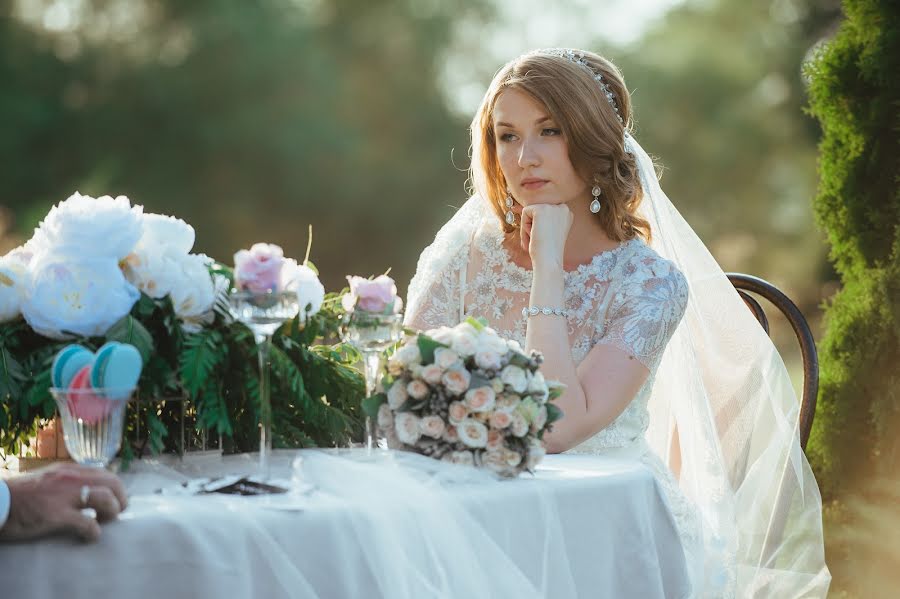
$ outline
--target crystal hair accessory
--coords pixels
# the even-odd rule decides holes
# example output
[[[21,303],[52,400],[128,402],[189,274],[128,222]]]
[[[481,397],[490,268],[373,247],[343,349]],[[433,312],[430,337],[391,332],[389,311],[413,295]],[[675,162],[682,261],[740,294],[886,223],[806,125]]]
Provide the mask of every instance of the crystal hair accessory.
[[[613,108],[620,123],[624,126],[624,120],[620,113],[615,97],[608,84],[600,73],[596,72],[584,59],[584,53],[576,50],[560,48],[541,49],[537,53],[565,58],[581,67],[591,74],[592,78],[598,83],[605,95],[609,104]]]

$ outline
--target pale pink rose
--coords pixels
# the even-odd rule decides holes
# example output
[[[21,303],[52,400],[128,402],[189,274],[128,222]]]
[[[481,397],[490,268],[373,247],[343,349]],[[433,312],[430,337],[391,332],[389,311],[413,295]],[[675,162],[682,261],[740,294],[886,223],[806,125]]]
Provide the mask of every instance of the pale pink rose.
[[[494,450],[504,447],[504,436],[499,430],[495,430],[491,429],[493,430],[489,430],[487,443],[486,447],[490,450]]]
[[[541,405],[538,410],[536,414],[535,418],[532,424],[531,430],[536,433],[544,428],[547,423],[548,414],[546,405]]]
[[[468,371],[461,369],[452,369],[445,372],[442,378],[443,383],[448,392],[453,395],[460,395],[466,392],[470,384],[471,376]]]
[[[443,374],[442,368],[436,364],[429,364],[423,368],[421,376],[428,383],[432,385],[437,385],[441,383]]]
[[[429,392],[430,392],[428,386],[422,381],[417,379],[412,381],[408,384],[406,389],[409,395],[416,399],[423,399],[428,396]]]
[[[507,365],[501,373],[501,378],[504,383],[512,388],[517,393],[523,393],[527,388],[527,381],[525,372],[523,369],[513,365]]]
[[[281,290],[282,278],[282,268],[285,263],[283,251],[279,246],[273,244],[257,243],[248,250],[240,250],[234,256],[234,274],[235,286],[239,289],[256,293],[277,292]]]
[[[342,298],[342,305],[347,312],[357,309],[375,313],[384,313],[390,308],[392,312],[398,312],[402,303],[396,295],[397,291],[395,283],[391,278],[385,275],[381,275],[372,280],[357,276],[347,276],[350,292]]]
[[[522,457],[519,453],[513,450],[509,449],[505,449],[503,452],[503,459],[507,466],[511,468],[515,468],[521,463]]]
[[[478,367],[485,370],[499,370],[501,367],[501,355],[489,350],[480,350],[475,355],[475,362]]]
[[[508,350],[507,342],[503,338],[499,336],[495,330],[489,327],[487,327],[479,333],[478,340],[478,345],[482,350],[491,352],[502,356],[506,354]]]
[[[459,439],[458,432],[456,426],[451,425],[446,427],[442,436],[443,441],[450,443],[456,443]]]
[[[389,407],[394,410],[398,409],[405,403],[408,398],[405,380],[401,379],[397,379],[391,386],[387,393],[387,398]]]
[[[507,427],[512,423],[512,418],[508,412],[502,411],[496,411],[491,414],[490,420],[490,424],[492,428],[498,429],[502,429]]]
[[[420,420],[420,430],[422,434],[435,439],[441,438],[445,428],[444,421],[438,416],[433,415],[429,416],[426,416]]]
[[[452,349],[446,348],[436,348],[434,355],[435,361],[434,363],[444,370],[460,366],[461,364],[459,356]]]
[[[379,429],[386,430],[393,428],[393,414],[389,405],[385,403],[379,407],[377,418],[377,422]]]
[[[403,345],[390,357],[389,362],[395,362],[404,367],[409,367],[415,364],[420,364],[422,359],[420,351],[417,342],[411,341]]]
[[[484,412],[493,409],[495,400],[495,393],[491,387],[479,387],[467,391],[465,397],[465,404],[472,412]]]
[[[457,431],[461,442],[467,446],[473,448],[482,448],[486,446],[488,435],[488,428],[483,424],[471,419],[466,419],[457,426]]]
[[[469,466],[474,466],[475,461],[473,453],[470,451],[456,451],[446,454],[442,459],[442,461],[448,462],[453,464]]]
[[[461,402],[455,401],[450,403],[448,408],[449,414],[450,423],[457,424],[467,418],[469,413],[467,407]]]
[[[465,358],[474,355],[478,349],[478,335],[471,326],[464,323],[454,328],[453,338],[451,344],[451,348],[459,355]]]
[[[428,330],[425,334],[432,339],[447,346],[451,345],[454,333],[452,328],[445,326]]]
[[[409,445],[413,445],[421,438],[419,418],[413,414],[408,412],[396,414],[394,422],[394,428],[398,438],[403,443]]]
[[[528,423],[524,417],[520,412],[517,411],[512,414],[512,421],[510,428],[514,436],[519,437],[523,437],[528,433],[529,427]]]
[[[484,452],[481,457],[481,462],[483,467],[498,474],[504,474],[508,469],[504,459],[504,453],[502,449],[490,450]]]

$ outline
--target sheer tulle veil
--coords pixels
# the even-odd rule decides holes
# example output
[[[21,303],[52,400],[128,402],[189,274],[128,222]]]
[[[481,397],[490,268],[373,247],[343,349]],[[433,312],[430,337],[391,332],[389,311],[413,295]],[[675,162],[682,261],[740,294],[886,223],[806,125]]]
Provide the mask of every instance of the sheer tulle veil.
[[[706,589],[731,586],[739,597],[825,597],[831,579],[824,560],[821,496],[800,444],[798,421],[800,405],[781,357],[708,250],[661,189],[652,160],[632,135],[625,134],[625,147],[636,159],[644,195],[639,214],[651,224],[653,250],[673,262],[688,279],[690,295],[686,312],[663,357],[649,403],[651,422],[646,438],[654,451],[678,474],[681,489],[697,506],[703,521]],[[439,230],[434,243],[423,252],[408,293],[407,310],[414,312],[428,291],[428,281],[467,245],[478,225],[496,217],[480,194],[477,167],[473,179],[477,193]]]

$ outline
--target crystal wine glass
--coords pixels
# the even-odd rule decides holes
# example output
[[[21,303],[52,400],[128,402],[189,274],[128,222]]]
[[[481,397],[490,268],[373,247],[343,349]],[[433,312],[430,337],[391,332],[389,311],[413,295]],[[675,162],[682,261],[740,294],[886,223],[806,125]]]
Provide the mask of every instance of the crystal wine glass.
[[[363,356],[366,385],[366,397],[374,395],[380,370],[382,353],[402,338],[402,313],[382,314],[358,309],[347,313],[344,317],[341,328],[342,339],[357,349]],[[376,424],[374,419],[367,416],[365,422],[367,451],[371,452],[375,444],[374,439]]]
[[[259,463],[260,475],[265,479],[271,478],[270,461],[272,450],[272,417],[270,392],[269,359],[273,334],[284,322],[294,318],[300,311],[299,301],[296,293],[292,291],[270,292],[258,292],[243,290],[234,290],[229,297],[232,315],[250,328],[256,340],[260,374],[260,440]]]

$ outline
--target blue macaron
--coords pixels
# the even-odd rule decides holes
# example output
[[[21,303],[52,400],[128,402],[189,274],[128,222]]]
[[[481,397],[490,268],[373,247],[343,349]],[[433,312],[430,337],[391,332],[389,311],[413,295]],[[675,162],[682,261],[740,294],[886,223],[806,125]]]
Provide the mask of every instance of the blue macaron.
[[[143,364],[139,351],[133,345],[114,342],[108,342],[97,351],[91,372],[91,385],[96,389],[102,388],[125,393],[111,393],[110,398],[126,399],[129,391],[135,387],[140,377]]]
[[[68,388],[76,373],[86,366],[91,364],[94,360],[94,353],[82,346],[77,344],[73,344],[65,347],[59,351],[54,359],[51,370],[51,380],[54,387],[59,388]]]

